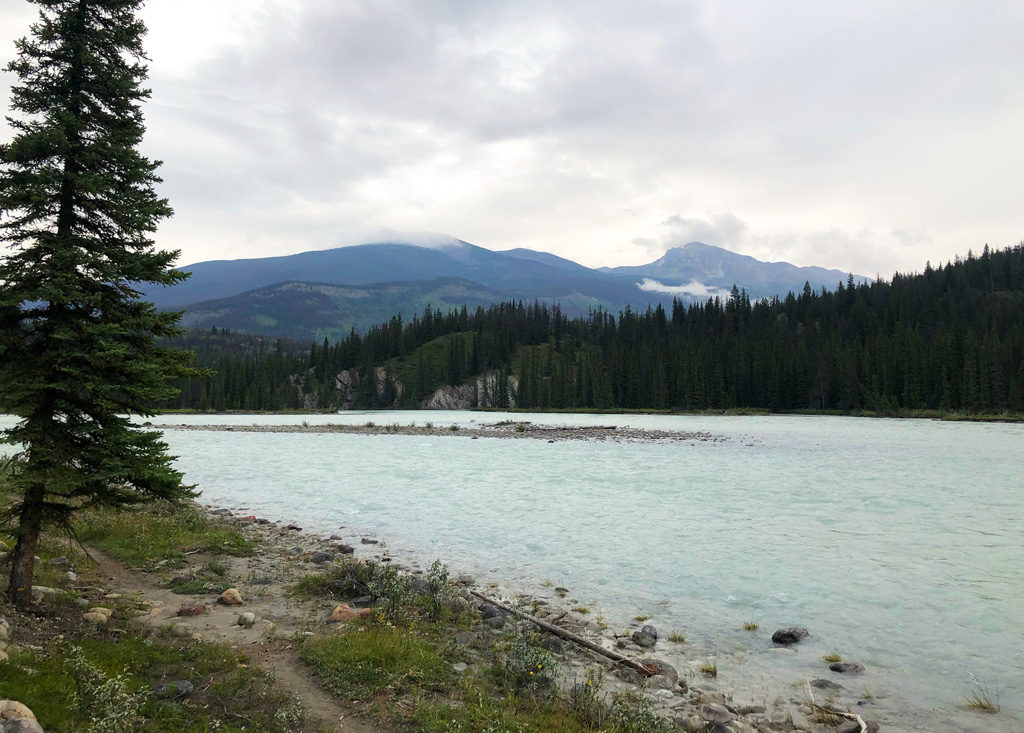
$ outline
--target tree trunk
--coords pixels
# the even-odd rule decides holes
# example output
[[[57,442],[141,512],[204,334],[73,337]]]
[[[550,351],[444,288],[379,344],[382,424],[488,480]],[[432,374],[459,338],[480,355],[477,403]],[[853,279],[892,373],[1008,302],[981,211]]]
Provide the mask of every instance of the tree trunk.
[[[11,602],[23,608],[31,604],[31,600],[35,558],[42,521],[42,512],[44,493],[42,485],[31,485],[26,491],[19,521],[18,539],[12,555],[11,572],[8,590],[8,596]]]

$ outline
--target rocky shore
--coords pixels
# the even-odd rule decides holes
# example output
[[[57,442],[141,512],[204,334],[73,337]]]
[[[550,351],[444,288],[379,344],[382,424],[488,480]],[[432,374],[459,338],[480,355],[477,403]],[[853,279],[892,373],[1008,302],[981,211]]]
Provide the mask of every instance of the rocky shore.
[[[454,436],[474,439],[486,438],[545,440],[549,442],[570,441],[650,442],[655,441],[688,442],[700,441],[721,442],[727,438],[703,431],[674,431],[650,430],[619,426],[556,426],[535,424],[527,421],[507,421],[492,424],[476,423],[470,426],[458,425],[436,426],[429,422],[423,425],[380,424],[369,422],[359,425],[333,424],[215,425],[177,424],[170,423],[150,426],[157,429],[202,432],[282,433],[381,435]]]
[[[540,645],[558,658],[558,685],[566,691],[583,681],[600,685],[601,694],[612,696],[640,694],[671,729],[696,732],[737,733],[809,731],[816,733],[857,733],[863,729],[857,720],[826,712],[832,708],[810,706],[806,689],[794,689],[790,697],[770,700],[741,699],[717,683],[703,657],[694,657],[681,666],[669,663],[664,657],[679,657],[678,640],[668,631],[633,618],[617,628],[583,608],[571,589],[541,582],[529,589],[507,586],[453,570],[450,577],[456,592],[449,602],[458,610],[469,609],[476,619],[468,630],[452,631],[451,643],[460,651],[454,670],[464,672],[479,664],[496,645],[538,631],[530,616],[613,653],[623,655],[645,667],[645,674],[554,634],[545,634]],[[237,593],[243,604],[212,593],[219,588],[211,584],[208,597],[194,599],[206,609],[223,609],[226,602],[234,610],[222,622],[231,629],[205,630],[238,638],[274,626],[276,633],[287,633],[296,628],[299,617],[306,619],[302,633],[311,635],[365,615],[375,601],[370,595],[341,600],[332,594],[311,601],[316,621],[309,625],[309,609],[299,610],[288,589],[303,573],[329,573],[336,564],[350,559],[391,566],[410,580],[412,589],[428,584],[429,560],[393,556],[385,540],[353,534],[347,528],[329,536],[305,532],[299,525],[270,522],[249,514],[244,507],[229,509],[205,507],[217,520],[239,526],[258,543],[260,551],[236,569],[247,580],[225,593]],[[807,630],[793,628],[776,631],[777,645],[784,650],[807,636]],[[840,684],[822,679],[810,681],[822,700],[832,700]],[[181,617],[177,610],[175,633],[191,633],[195,620]],[[877,723],[865,721],[867,731],[879,730]],[[195,576],[185,575],[180,582],[194,582]],[[234,619],[244,604],[247,613]],[[491,604],[479,596],[499,602]]]

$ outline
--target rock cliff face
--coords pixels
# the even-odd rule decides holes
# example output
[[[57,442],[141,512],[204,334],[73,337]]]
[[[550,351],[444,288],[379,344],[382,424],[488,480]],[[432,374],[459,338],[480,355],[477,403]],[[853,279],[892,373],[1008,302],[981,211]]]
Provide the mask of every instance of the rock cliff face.
[[[379,401],[388,398],[389,407],[398,407],[405,391],[404,384],[399,380],[391,379],[384,367],[377,366],[373,371],[374,389]],[[351,409],[358,395],[360,384],[360,377],[357,369],[341,371],[336,377],[336,387],[340,394],[339,409]]]
[[[499,373],[491,372],[472,381],[457,386],[449,385],[437,389],[428,399],[421,403],[423,409],[455,410],[476,407],[515,406],[515,396],[518,390],[518,377],[509,377],[507,387],[508,395],[501,394],[502,390],[499,381]]]
[[[504,389],[500,384],[499,372],[494,371],[460,385],[449,385],[439,388],[418,406],[423,409],[448,410],[470,409],[474,407],[515,406],[515,399],[518,389],[518,377],[510,376]],[[376,367],[373,374],[374,386],[378,401],[387,400],[388,406],[398,408],[406,391],[404,384],[389,375],[384,367]],[[338,407],[343,410],[352,409],[360,391],[360,376],[357,369],[343,371],[336,375],[336,387],[340,394]],[[306,396],[315,400],[315,394]]]

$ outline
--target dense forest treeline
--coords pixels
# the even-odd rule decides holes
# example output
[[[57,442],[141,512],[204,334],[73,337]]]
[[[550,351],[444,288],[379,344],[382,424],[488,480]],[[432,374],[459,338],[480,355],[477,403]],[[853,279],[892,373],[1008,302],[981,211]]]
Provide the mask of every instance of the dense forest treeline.
[[[442,386],[470,384],[459,393],[472,404],[537,408],[692,409],[745,407],[775,410],[871,410],[888,414],[921,409],[980,412],[1024,411],[1024,245],[989,251],[919,273],[860,285],[849,282],[832,291],[811,291],[755,302],[734,287],[731,297],[688,306],[677,301],[669,312],[662,308],[568,318],[556,307],[503,302],[486,309],[441,311],[429,308],[408,324],[398,318],[335,343],[308,345],[218,331],[191,332],[178,342],[196,351],[198,361],[214,373],[183,384],[181,397],[167,408],[265,410],[310,408],[420,406]]]

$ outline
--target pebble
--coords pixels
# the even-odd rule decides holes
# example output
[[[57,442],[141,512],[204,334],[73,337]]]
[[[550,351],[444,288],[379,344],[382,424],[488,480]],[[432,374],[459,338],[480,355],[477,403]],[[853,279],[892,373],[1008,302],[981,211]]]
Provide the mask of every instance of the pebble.
[[[238,618],[237,623],[239,626],[248,628],[254,625],[256,620],[256,615],[252,612],[246,612],[241,614]]]
[[[347,604],[342,603],[337,605],[328,619],[326,623],[346,623],[352,620],[370,615],[371,609],[353,609]]]
[[[335,561],[334,554],[327,552],[315,552],[309,557],[309,562],[316,564],[322,564]]]
[[[186,617],[199,616],[206,612],[206,606],[201,603],[195,603],[191,604],[187,604],[180,607],[177,613],[178,616]]]
[[[222,593],[218,599],[218,602],[224,605],[235,606],[242,605],[243,601],[241,595],[237,589],[233,588],[228,588]]]
[[[108,622],[108,616],[107,616],[94,610],[93,611],[89,611],[83,614],[82,618],[86,621],[101,626],[105,626]]]
[[[865,671],[864,665],[856,662],[836,662],[829,665],[829,669],[833,672],[851,674],[859,674]]]
[[[468,664],[464,662],[459,662],[452,665],[454,671],[460,673],[465,672],[468,668]]]

